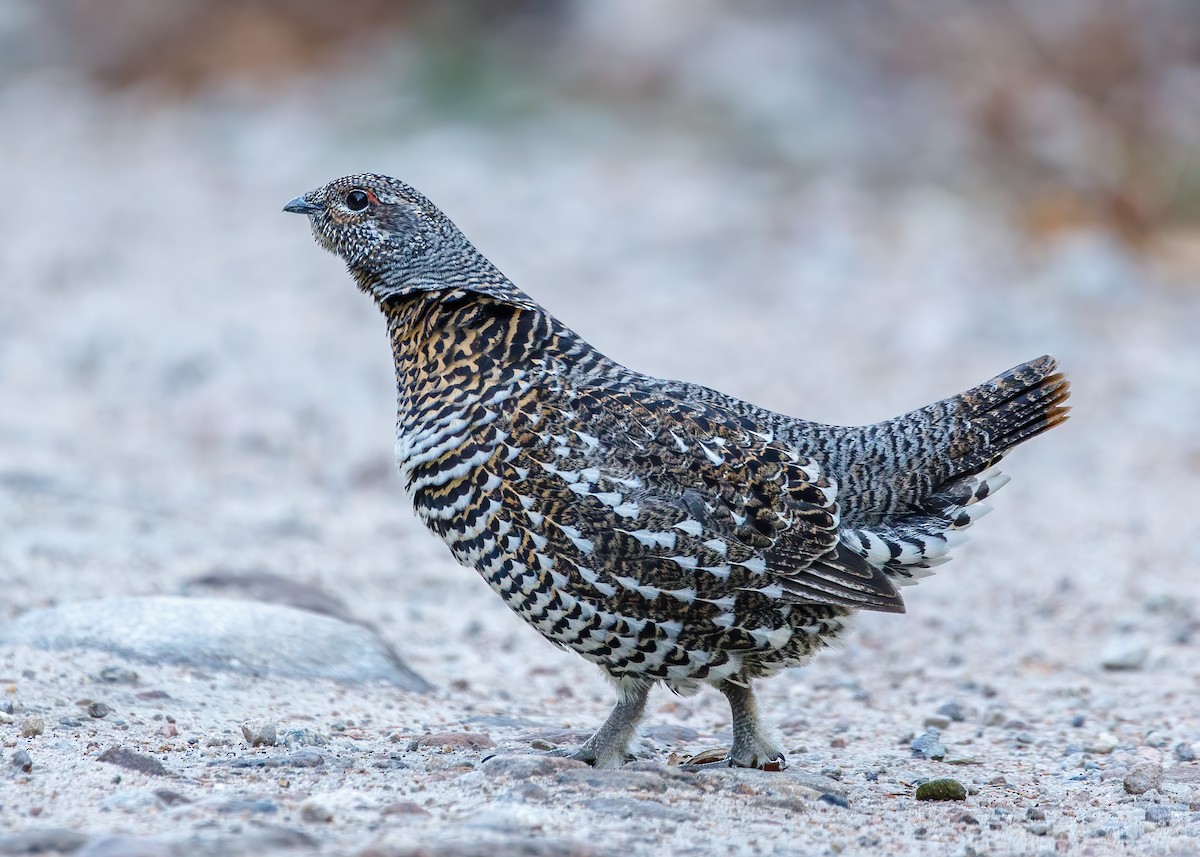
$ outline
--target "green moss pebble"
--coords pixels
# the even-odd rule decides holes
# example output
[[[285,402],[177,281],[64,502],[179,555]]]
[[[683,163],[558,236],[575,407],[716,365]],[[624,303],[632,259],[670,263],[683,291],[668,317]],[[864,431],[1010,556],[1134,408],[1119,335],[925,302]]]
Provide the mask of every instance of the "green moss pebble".
[[[966,789],[962,783],[955,779],[949,778],[932,779],[919,785],[916,790],[916,800],[921,801],[961,801],[966,799],[967,795]]]

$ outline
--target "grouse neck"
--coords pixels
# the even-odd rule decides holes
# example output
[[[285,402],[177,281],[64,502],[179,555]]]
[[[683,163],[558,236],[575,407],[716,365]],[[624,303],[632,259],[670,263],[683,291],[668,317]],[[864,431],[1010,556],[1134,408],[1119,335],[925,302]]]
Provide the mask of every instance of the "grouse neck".
[[[370,295],[387,312],[389,304],[402,301],[410,296],[462,291],[522,308],[537,309],[537,304],[523,292],[485,257],[464,239],[453,251],[445,250],[434,259],[424,257],[389,256],[382,264],[374,265],[368,260],[358,260],[349,267],[361,290]]]

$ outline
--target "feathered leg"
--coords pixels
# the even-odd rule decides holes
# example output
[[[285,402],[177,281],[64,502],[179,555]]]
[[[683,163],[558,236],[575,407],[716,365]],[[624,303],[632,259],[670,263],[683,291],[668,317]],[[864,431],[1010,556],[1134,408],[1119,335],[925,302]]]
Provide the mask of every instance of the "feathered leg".
[[[635,735],[637,726],[643,714],[651,684],[644,682],[628,681],[618,684],[618,701],[603,725],[599,729],[571,758],[587,762],[597,768],[618,768],[630,759],[629,746]]]

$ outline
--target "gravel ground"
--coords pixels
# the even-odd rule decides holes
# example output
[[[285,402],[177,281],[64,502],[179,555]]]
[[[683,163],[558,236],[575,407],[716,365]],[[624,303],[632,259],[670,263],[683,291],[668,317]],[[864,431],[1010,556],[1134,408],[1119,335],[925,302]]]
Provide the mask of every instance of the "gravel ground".
[[[0,854],[59,849],[79,854],[356,853],[555,853],[1192,854],[1200,831],[1200,625],[1195,486],[1200,469],[1200,301],[1099,232],[1033,243],[981,200],[933,187],[868,188],[843,174],[802,177],[754,165],[662,123],[550,107],[555,118],[496,126],[435,121],[384,88],[343,101],[354,79],[315,80],[268,101],[236,90],[153,110],[135,96],[100,95],[67,78],[18,79],[0,91],[0,127],[7,128],[0,179],[0,613],[4,621],[37,607],[104,596],[177,594],[202,575],[276,575],[326,593],[392,645],[435,691],[133,663],[107,653],[0,648]],[[612,693],[592,667],[542,641],[414,522],[391,471],[392,377],[381,318],[281,203],[337,175],[367,169],[398,174],[428,192],[515,281],[610,355],[643,370],[702,382],[784,412],[834,423],[871,422],[948,395],[1041,352],[1056,353],[1074,381],[1073,420],[1006,461],[1013,480],[952,563],[907,595],[907,616],[865,615],[846,647],[760,686],[760,705],[785,738],[789,771],[682,774],[671,762],[728,741],[728,711],[718,694],[651,696],[639,763],[616,774],[522,754],[575,740],[606,716]],[[966,801],[917,802],[918,784],[948,776],[967,787]],[[388,122],[361,104],[386,103]]]

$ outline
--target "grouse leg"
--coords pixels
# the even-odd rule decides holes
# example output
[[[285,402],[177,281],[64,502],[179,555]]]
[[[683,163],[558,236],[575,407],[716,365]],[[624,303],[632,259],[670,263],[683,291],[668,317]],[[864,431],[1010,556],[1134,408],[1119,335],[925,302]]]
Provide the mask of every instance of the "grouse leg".
[[[571,758],[587,762],[597,768],[618,768],[630,758],[629,747],[645,708],[651,683],[636,681],[625,681],[618,684],[618,701],[605,722],[582,746]]]
[[[746,767],[767,770],[781,770],[786,767],[786,759],[780,747],[766,735],[761,724],[754,695],[749,683],[741,684],[726,680],[717,687],[726,697],[731,706],[733,743],[726,764],[737,767]]]

